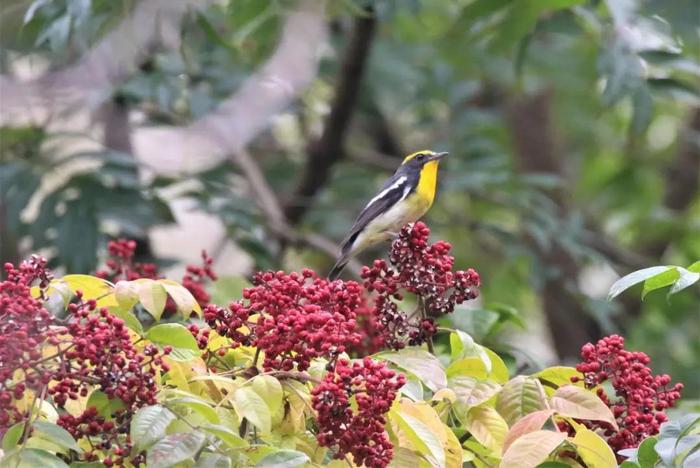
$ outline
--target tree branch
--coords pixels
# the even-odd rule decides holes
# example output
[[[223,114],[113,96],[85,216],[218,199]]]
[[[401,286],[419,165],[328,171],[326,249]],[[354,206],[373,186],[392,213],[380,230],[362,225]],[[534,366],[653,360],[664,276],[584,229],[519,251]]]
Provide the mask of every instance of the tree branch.
[[[232,161],[239,169],[248,182],[255,199],[264,216],[266,224],[273,236],[283,243],[295,245],[312,247],[328,255],[330,259],[335,259],[337,255],[337,245],[332,241],[317,234],[299,232],[287,222],[277,198],[260,169],[250,154],[245,150],[241,150],[231,155]],[[349,267],[355,272],[359,271],[361,265],[354,260]]]
[[[264,65],[255,73],[231,96],[222,102],[216,110],[187,126],[181,127],[160,126],[139,129],[134,136],[134,145],[138,156],[156,148],[165,147],[169,149],[157,165],[161,173],[175,175],[185,173],[195,173],[213,167],[223,159],[241,151],[263,130],[269,125],[270,118],[287,107],[311,82],[316,74],[319,56],[318,49],[325,42],[326,36],[323,3],[312,0],[301,0],[296,10],[288,15],[277,47]]]
[[[578,356],[581,345],[598,337],[600,333],[599,326],[582,306],[576,284],[579,273],[579,268],[574,258],[565,250],[555,243],[548,251],[532,242],[539,255],[548,266],[557,270],[559,274],[545,280],[542,292],[543,309],[546,316],[557,353],[562,358],[574,358]],[[551,173],[563,178],[563,170],[561,159],[557,157],[557,148],[552,127],[551,110],[551,91],[547,91],[518,100],[511,104],[508,114],[508,122],[510,127],[521,172]],[[552,198],[557,204],[562,217],[568,212],[567,194],[562,188],[549,193]]]
[[[287,205],[285,212],[290,224],[297,224],[302,218],[309,206],[313,197],[328,181],[332,167],[344,157],[343,145],[345,136],[360,88],[360,82],[365,68],[376,26],[376,19],[372,13],[365,16],[356,17],[345,55],[338,74],[334,97],[329,115],[326,120],[323,132],[319,139],[310,143],[307,149],[308,156],[302,176],[292,199],[292,203]]]

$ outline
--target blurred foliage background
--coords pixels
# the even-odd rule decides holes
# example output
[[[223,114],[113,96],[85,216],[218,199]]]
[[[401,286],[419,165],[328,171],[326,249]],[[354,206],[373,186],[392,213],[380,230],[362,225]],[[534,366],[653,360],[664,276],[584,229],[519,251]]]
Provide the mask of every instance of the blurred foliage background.
[[[666,264],[687,266],[700,258],[700,2],[696,0],[341,0],[5,0],[1,5],[0,38],[0,257],[10,262],[38,250],[72,273],[93,271],[109,238],[124,236],[139,239],[140,255],[167,263],[207,247],[227,277],[217,288],[217,297],[233,297],[238,277],[259,268],[298,268],[309,264],[323,272],[332,264],[336,246],[365,202],[406,153],[425,148],[451,152],[442,168],[439,198],[427,218],[435,236],[453,243],[458,266],[477,268],[484,282],[480,310],[460,310],[451,320],[497,349],[510,351],[519,366],[537,366],[553,360],[574,361],[582,344],[614,331],[626,335],[630,348],[648,351],[657,370],[686,383],[689,396],[700,396],[700,290],[696,287],[667,298],[664,292],[651,293],[643,303],[633,292],[608,303],[606,292],[616,277],[647,266]],[[379,249],[360,258],[366,261],[384,252]]]

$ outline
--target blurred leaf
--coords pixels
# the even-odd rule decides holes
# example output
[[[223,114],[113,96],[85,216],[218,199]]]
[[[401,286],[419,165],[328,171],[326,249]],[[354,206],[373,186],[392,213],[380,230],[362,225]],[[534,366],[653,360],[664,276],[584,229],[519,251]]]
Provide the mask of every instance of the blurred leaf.
[[[164,437],[168,426],[176,417],[170,410],[160,405],[154,405],[145,407],[138,410],[131,421],[129,434],[134,444],[135,449],[141,451],[146,449],[154,443]]]
[[[34,430],[33,437],[41,437],[55,444],[64,449],[77,451],[79,453],[83,451],[77,444],[69,432],[60,426],[46,421],[36,421],[31,425]]]
[[[200,353],[197,342],[190,331],[183,325],[175,323],[168,323],[155,325],[146,332],[145,337],[162,349],[164,346],[172,346],[172,351],[169,356],[172,359],[180,361],[187,361],[196,358]]]
[[[240,437],[238,433],[227,427],[220,425],[204,425],[201,429],[215,436],[222,441],[229,447],[235,449],[249,446],[246,440]]]
[[[107,419],[112,419],[115,412],[119,411],[125,408],[124,402],[118,397],[109,398],[105,393],[99,390],[92,390],[86,404],[86,408],[95,407],[97,410],[99,415]]]
[[[6,454],[19,446],[19,443],[24,431],[25,426],[25,422],[20,422],[15,424],[8,429],[3,436],[2,441],[2,449]]]
[[[695,106],[700,105],[700,91],[697,86],[685,82],[674,78],[649,78],[647,82],[650,88],[656,93],[665,93],[678,100]]]
[[[294,450],[281,450],[274,453],[272,453],[262,458],[255,466],[258,468],[291,468],[304,465],[310,461],[308,456],[305,453]]]
[[[239,417],[247,419],[265,434],[269,433],[271,429],[271,419],[272,415],[268,406],[264,399],[259,396],[255,390],[247,385],[236,390],[233,394],[231,400]]]
[[[193,458],[199,451],[205,441],[206,437],[202,432],[194,431],[195,432],[172,434],[168,435],[159,440],[147,450],[146,458],[148,467],[159,468],[164,468],[169,467]]]
[[[427,387],[434,391],[447,386],[447,380],[445,371],[441,363],[435,356],[428,352],[420,349],[412,348],[406,348],[397,352],[383,352],[375,355],[376,358],[389,361],[418,377]]]
[[[48,468],[68,468],[68,465],[55,455],[47,451],[34,448],[24,448],[19,454],[20,459],[28,465],[26,466]]]

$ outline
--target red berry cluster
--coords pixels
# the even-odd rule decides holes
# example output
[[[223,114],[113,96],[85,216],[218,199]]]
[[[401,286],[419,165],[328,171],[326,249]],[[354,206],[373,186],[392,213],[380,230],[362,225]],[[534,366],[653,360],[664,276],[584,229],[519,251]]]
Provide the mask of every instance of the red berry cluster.
[[[206,290],[204,284],[209,280],[216,281],[218,277],[212,268],[213,260],[205,251],[201,251],[202,262],[202,266],[191,265],[187,265],[185,274],[182,279],[182,285],[189,290],[201,307],[206,307],[209,303],[211,299],[210,295]]]
[[[162,361],[162,356],[154,345],[147,345],[141,354],[133,344],[128,329],[122,320],[113,316],[104,307],[95,314],[96,305],[94,300],[68,305],[72,318],[65,327],[65,335],[49,338],[48,342],[63,351],[57,356],[57,365],[52,374],[52,380],[58,382],[47,391],[57,405],[62,407],[68,399],[77,399],[78,395],[87,396],[88,388],[95,387],[103,391],[110,399],[117,398],[122,401],[128,410],[132,412],[143,406],[155,404],[158,388],[154,378],[160,369],[167,371],[169,366]]]
[[[405,383],[405,377],[387,368],[384,363],[376,362],[366,357],[361,361],[356,361],[351,364],[345,359],[338,360],[334,372],[327,373],[322,382],[312,390],[312,405],[318,416],[317,420],[319,429],[317,439],[320,445],[328,447],[338,447],[334,457],[341,460],[347,453],[352,454],[354,463],[359,466],[383,468],[388,465],[393,456],[393,447],[384,429],[386,420],[384,415],[388,412],[399,390]],[[353,396],[357,405],[357,411],[353,412],[350,401]]]
[[[146,346],[141,353],[133,344],[128,330],[123,321],[113,316],[104,308],[98,311],[95,299],[83,300],[80,291],[76,293],[77,301],[68,305],[69,316],[59,321],[45,309],[41,301],[32,297],[30,288],[36,284],[43,298],[51,278],[44,260],[36,256],[16,268],[10,264],[5,265],[7,279],[0,283],[0,380],[3,384],[0,393],[0,433],[4,433],[10,425],[25,420],[28,415],[18,409],[19,402],[25,398],[27,392],[51,398],[56,407],[63,408],[68,401],[88,396],[91,390],[100,390],[110,399],[119,399],[121,409],[110,415],[114,421],[95,418],[95,408],[89,408],[82,414],[74,417],[63,413],[57,422],[77,437],[91,437],[100,434],[101,442],[94,442],[94,451],[87,451],[81,455],[83,460],[96,460],[98,452],[113,453],[118,459],[131,453],[126,438],[131,415],[139,408],[155,403],[158,389],[155,379],[156,374],[169,368],[162,360],[162,354],[152,345]]]
[[[406,337],[410,345],[422,344],[436,333],[435,318],[454,311],[456,305],[477,297],[480,280],[478,273],[472,269],[464,271],[453,271],[454,258],[449,253],[452,245],[444,241],[428,244],[430,230],[422,221],[403,227],[397,239],[393,242],[390,255],[390,264],[382,260],[376,260],[371,267],[364,267],[361,273],[366,290],[377,293],[375,300],[375,321],[381,328],[385,341],[384,345],[391,348],[398,349],[406,345]],[[402,290],[418,295],[420,303],[419,307],[424,307],[424,314],[414,314],[417,318],[411,319],[399,308],[396,302],[403,299]]]
[[[95,276],[115,282],[121,280],[129,281],[141,278],[146,278],[155,279],[159,278],[158,267],[153,263],[148,263],[134,262],[133,259],[137,245],[136,241],[125,239],[119,239],[114,241],[110,241],[107,247],[110,258],[105,261],[106,269],[96,271]]]
[[[46,365],[42,360],[42,344],[58,332],[50,328],[54,318],[43,306],[41,301],[32,297],[30,289],[35,283],[41,288],[47,288],[52,276],[46,269],[46,260],[33,255],[30,260],[17,267],[7,262],[4,266],[7,280],[0,282],[0,384],[0,435],[10,426],[27,416],[17,408],[15,401],[21,399],[27,389],[34,390],[48,383],[50,374],[45,373]],[[24,373],[24,378],[11,385],[5,384],[12,381],[18,369]]]
[[[250,329],[255,325],[248,321],[251,314],[250,308],[246,307],[240,302],[231,302],[228,308],[217,306],[213,304],[208,305],[203,311],[203,317],[206,323],[221,336],[231,339],[229,348],[235,348],[242,345],[246,346],[250,346],[252,342],[252,335]],[[198,327],[190,325],[190,330],[197,339],[200,349],[206,348],[209,335],[206,330],[199,330]]]
[[[97,453],[99,451],[109,454],[101,460],[103,466],[138,466],[146,460],[142,453],[131,457],[132,445],[129,436],[123,434],[128,433],[129,419],[123,411],[117,414],[114,419],[108,419],[100,415],[96,407],[88,407],[82,414],[76,417],[66,413],[59,416],[57,423],[64,428],[77,440],[83,438],[91,438],[93,450],[83,454],[82,458],[87,462],[93,462],[100,461]]]
[[[230,304],[228,309],[210,306],[204,310],[204,319],[219,335],[231,338],[234,346],[242,344],[255,346],[266,354],[263,364],[264,369],[292,370],[295,366],[300,371],[308,369],[311,359],[323,357],[333,361],[348,348],[358,345],[362,337],[357,327],[356,310],[363,304],[362,287],[356,282],[332,281],[319,277],[313,270],[305,269],[302,273],[260,272],[254,276],[253,287],[243,290],[243,301]],[[257,321],[248,321],[253,314],[258,314]]]
[[[653,376],[649,366],[650,358],[644,353],[624,350],[624,338],[617,335],[612,335],[599,340],[596,344],[588,343],[582,347],[581,354],[583,361],[575,368],[584,375],[583,380],[586,387],[591,389],[609,380],[615,392],[617,399],[611,400],[602,388],[597,389],[597,394],[611,409],[619,426],[618,432],[609,423],[585,421],[586,425],[592,428],[599,428],[603,430],[609,444],[615,452],[626,448],[637,447],[641,441],[647,437],[658,433],[660,424],[668,420],[664,410],[673,406],[675,400],[679,399],[683,384],[678,382],[669,388],[670,378],[667,374]],[[577,382],[580,378],[572,377],[572,382]]]

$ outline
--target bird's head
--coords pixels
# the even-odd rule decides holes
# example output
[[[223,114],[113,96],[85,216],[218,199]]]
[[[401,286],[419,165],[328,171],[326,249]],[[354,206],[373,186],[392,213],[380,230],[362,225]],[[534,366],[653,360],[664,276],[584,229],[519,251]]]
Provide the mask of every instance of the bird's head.
[[[432,163],[436,166],[438,165],[440,159],[448,155],[447,151],[438,153],[430,150],[421,150],[405,157],[401,165],[401,168],[421,169],[427,164]]]

